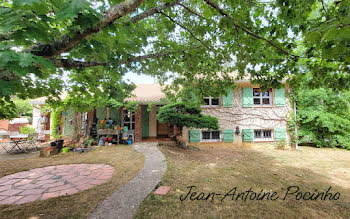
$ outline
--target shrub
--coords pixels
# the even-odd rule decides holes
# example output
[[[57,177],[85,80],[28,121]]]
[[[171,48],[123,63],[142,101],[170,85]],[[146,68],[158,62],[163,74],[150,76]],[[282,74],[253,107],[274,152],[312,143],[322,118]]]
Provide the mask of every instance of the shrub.
[[[276,142],[275,149],[280,150],[286,150],[287,146],[287,145],[285,140],[281,140]]]
[[[27,125],[23,127],[19,127],[21,135],[22,134],[27,134],[29,135],[34,133],[35,132],[35,128],[31,127]]]

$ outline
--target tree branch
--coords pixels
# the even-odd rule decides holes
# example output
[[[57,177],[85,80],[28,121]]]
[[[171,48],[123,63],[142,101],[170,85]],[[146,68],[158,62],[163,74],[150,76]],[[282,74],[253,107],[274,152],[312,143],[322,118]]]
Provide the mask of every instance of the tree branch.
[[[86,29],[82,31],[76,31],[71,34],[74,36],[70,37],[69,35],[62,35],[58,40],[53,42],[50,44],[37,44],[30,47],[25,52],[29,52],[35,55],[46,57],[53,57],[59,55],[64,52],[71,50],[75,46],[82,40],[90,36],[95,34],[103,29],[103,28],[112,23],[116,20],[134,11],[144,0],[125,0],[124,2],[117,4],[113,6],[108,10],[106,12],[102,20],[94,27]]]
[[[50,44],[37,44],[32,46],[24,51],[40,56],[47,57],[54,57],[64,52],[68,52],[82,40],[87,38],[97,33],[107,26],[113,23],[118,19],[134,11],[144,0],[135,0],[131,1],[125,0],[125,1],[114,6],[108,10],[105,14],[103,19],[98,23],[96,27],[88,28],[83,31],[77,31],[72,33],[73,36],[63,35],[56,41],[55,41]],[[124,24],[131,22],[132,23],[136,23],[154,14],[178,4],[181,0],[177,0],[172,3],[167,3],[163,5],[150,9],[124,21],[119,23]]]
[[[73,68],[81,68],[99,66],[112,66],[112,63],[106,62],[86,61],[81,61],[65,59],[51,59],[51,60],[54,64],[56,67]],[[132,57],[120,63],[120,64],[124,64],[127,65],[133,62],[138,62],[146,59],[157,58],[170,55],[167,53],[153,53],[155,54],[151,54],[140,56]]]
[[[202,40],[198,38],[187,28],[181,24],[176,21],[172,18],[166,14],[162,12],[158,12],[168,18],[169,20],[173,22],[177,25],[184,29],[188,32],[189,32],[192,37],[198,41],[209,50],[213,52],[215,52],[215,50],[206,45]]]
[[[287,51],[285,50],[281,47],[277,45],[273,42],[263,37],[258,35],[243,27],[242,27],[236,23],[234,19],[227,13],[216,4],[213,2],[209,0],[204,0],[207,4],[217,11],[222,15],[230,19],[235,27],[254,37],[255,38],[262,40],[266,42],[277,49],[283,53],[287,55],[290,55],[294,57],[299,57],[299,56],[291,54]]]
[[[196,16],[205,20],[207,19],[190,8],[185,5],[184,5],[180,3],[179,5],[183,7],[185,9],[190,13],[196,15]]]

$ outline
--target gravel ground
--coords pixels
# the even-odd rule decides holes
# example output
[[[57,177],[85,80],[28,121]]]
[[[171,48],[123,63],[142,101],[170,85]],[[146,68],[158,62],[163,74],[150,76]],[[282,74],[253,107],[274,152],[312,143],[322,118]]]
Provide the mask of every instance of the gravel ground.
[[[134,178],[119,189],[112,193],[112,195],[101,203],[89,217],[95,219],[99,218],[110,219],[119,218],[128,219],[133,217],[140,204],[156,186],[161,179],[166,169],[166,160],[163,154],[156,148],[157,143],[146,142],[142,143],[135,143],[131,146],[137,151],[145,155],[145,162],[143,167],[139,173]]]

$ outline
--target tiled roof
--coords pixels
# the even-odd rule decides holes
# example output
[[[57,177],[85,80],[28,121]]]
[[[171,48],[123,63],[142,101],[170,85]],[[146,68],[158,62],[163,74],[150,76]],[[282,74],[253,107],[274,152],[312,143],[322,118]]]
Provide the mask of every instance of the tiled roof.
[[[161,87],[159,84],[137,84],[135,90],[132,92],[134,96],[131,97],[126,99],[126,101],[135,101],[139,103],[151,103],[149,102],[157,103],[161,101],[161,99],[165,98],[165,94],[162,92]]]

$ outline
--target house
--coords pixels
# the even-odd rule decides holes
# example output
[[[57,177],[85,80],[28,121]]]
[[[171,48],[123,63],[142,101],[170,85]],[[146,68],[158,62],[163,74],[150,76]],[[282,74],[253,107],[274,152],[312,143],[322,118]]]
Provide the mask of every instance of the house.
[[[228,90],[226,95],[218,98],[208,97],[204,99],[205,104],[202,108],[204,113],[218,118],[220,129],[219,131],[212,131],[196,129],[190,129],[184,128],[183,133],[183,139],[190,144],[194,144],[209,142],[232,142],[239,145],[243,142],[273,142],[283,140],[289,141],[289,137],[287,133],[287,115],[292,109],[286,94],[288,87],[284,82],[285,88],[279,89],[269,89],[265,91],[260,90],[259,85],[253,85],[247,80],[236,81],[237,87],[232,90]]]
[[[239,144],[243,142],[273,142],[281,140],[289,140],[287,132],[287,114],[292,110],[286,94],[287,85],[282,89],[269,89],[265,91],[261,91],[259,87],[251,84],[248,80],[241,80],[236,82],[238,86],[233,90],[228,90],[227,95],[217,98],[207,96],[204,100],[205,104],[202,107],[204,113],[218,118],[220,129],[219,131],[211,131],[203,129],[183,129],[183,139],[190,145],[211,142],[228,142]],[[71,109],[64,112],[62,120],[64,124],[62,128],[63,134],[67,136],[72,135],[72,121],[75,116],[79,116],[80,126],[85,135],[93,135],[91,128],[102,120],[110,118],[113,120],[113,124],[128,128],[134,135],[135,141],[140,141],[151,138],[157,138],[168,137],[174,133],[173,127],[168,124],[160,123],[156,120],[157,109],[164,104],[161,100],[166,96],[162,93],[160,85],[156,84],[138,84],[133,92],[134,96],[125,100],[130,101],[134,101],[139,104],[137,112],[132,112],[123,108],[119,109],[104,107],[93,109],[86,113],[76,113]],[[151,109],[148,108],[151,103]]]

